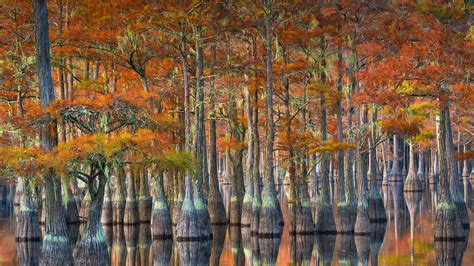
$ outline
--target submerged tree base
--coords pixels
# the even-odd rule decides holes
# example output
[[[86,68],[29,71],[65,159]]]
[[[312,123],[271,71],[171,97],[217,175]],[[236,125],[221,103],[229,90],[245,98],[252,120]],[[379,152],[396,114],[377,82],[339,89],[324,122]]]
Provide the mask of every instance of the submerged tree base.
[[[209,215],[210,219],[211,225],[215,225],[217,226],[222,225],[226,225],[227,223],[227,219],[224,204],[222,200],[222,197],[218,196],[213,196],[210,194],[208,202]]]
[[[465,238],[461,223],[457,215],[456,210],[456,205],[445,202],[439,202],[436,211],[436,215],[434,227],[434,236],[435,242],[440,241],[464,241]]]
[[[375,194],[373,193],[369,193],[368,202],[368,211],[369,219],[370,223],[386,223],[387,221],[387,217],[383,200],[379,193]]]
[[[173,236],[172,231],[172,223],[170,215],[168,208],[159,208],[155,206],[155,208],[153,209],[151,225],[152,234],[152,238],[155,240],[163,240],[172,239]]]
[[[178,200],[174,202],[172,208],[172,225],[175,226],[177,225],[180,217],[182,204],[183,202]]]
[[[38,216],[38,212],[30,209],[24,210],[20,210],[17,217],[16,231],[15,236],[15,242],[41,241],[41,235],[39,225]]]
[[[139,200],[138,201],[138,215],[139,217],[138,222],[141,223],[150,223],[151,221],[152,201],[151,197],[147,198],[146,198]]]
[[[95,234],[86,233],[77,246],[75,251],[74,258],[74,265],[110,265],[107,242],[104,231],[100,223],[97,227]]]
[[[113,205],[111,201],[104,201],[102,210],[101,223],[104,225],[108,226],[113,225]]]
[[[252,198],[250,197],[246,197],[248,198],[244,198],[242,205],[241,225],[243,227],[250,227],[252,222],[252,212],[253,214],[252,207]]]
[[[125,205],[124,215],[123,222],[124,225],[138,225],[139,223],[138,214],[139,216],[138,206],[137,202],[133,200],[128,200],[127,198]]]
[[[368,209],[366,206],[359,205],[358,208],[357,216],[355,225],[354,230],[354,235],[359,236],[370,236],[371,230],[371,226],[369,218]]]
[[[198,214],[194,206],[193,200],[184,200],[182,208],[180,218],[177,225],[176,230],[176,239],[178,242],[199,241],[205,241],[210,239],[210,236],[203,236],[200,231],[200,225],[199,225],[201,221],[198,220]]]
[[[242,217],[241,210],[242,207],[240,202],[237,197],[232,197],[231,200],[230,204],[229,217],[229,225],[234,226],[241,226],[241,215]]]
[[[316,203],[315,218],[315,232],[318,234],[337,234],[337,232],[334,217],[332,208],[329,204],[323,203],[320,201]]]
[[[278,209],[276,205],[271,206],[267,206],[263,203],[259,211],[259,218],[260,216],[259,222],[258,233],[259,237],[268,238],[278,237],[281,236],[283,224],[281,214]]]
[[[124,223],[124,217],[125,207],[126,203],[125,200],[114,200],[112,201],[112,205],[113,215],[112,213],[113,219],[113,224],[116,225],[123,225]]]
[[[73,260],[71,248],[68,240],[67,236],[61,236],[45,235],[43,239],[42,249],[41,250],[40,265],[51,266],[66,266],[73,265]]]
[[[352,234],[353,232],[353,225],[350,220],[349,211],[349,206],[343,203],[338,203],[335,209],[334,216],[335,223],[337,234]]]

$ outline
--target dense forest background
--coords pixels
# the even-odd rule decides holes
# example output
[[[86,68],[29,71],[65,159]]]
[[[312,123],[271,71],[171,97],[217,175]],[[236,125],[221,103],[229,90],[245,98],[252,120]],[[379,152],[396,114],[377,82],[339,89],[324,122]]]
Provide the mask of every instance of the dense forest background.
[[[387,218],[381,194],[382,186],[391,183],[402,184],[401,191],[411,193],[423,191],[424,181],[439,186],[439,199],[434,229],[435,241],[464,239],[464,229],[469,228],[469,218],[463,195],[462,182],[470,179],[474,128],[473,51],[472,4],[467,1],[139,1],[2,0],[0,13],[0,174],[4,180],[16,184],[16,202],[19,206],[17,239],[28,240],[41,238],[37,224],[45,223],[42,261],[55,265],[63,259],[77,263],[104,263],[108,252],[101,224],[132,225],[151,222],[153,236],[185,242],[206,240],[212,237],[211,225],[226,224],[251,228],[252,233],[261,237],[279,237],[284,223],[288,223],[290,234],[370,234],[370,223],[384,223]],[[73,254],[67,238],[66,223],[85,223],[83,234]],[[289,218],[284,222],[274,184],[287,184]],[[230,184],[232,193],[229,212],[225,211],[219,184]]]

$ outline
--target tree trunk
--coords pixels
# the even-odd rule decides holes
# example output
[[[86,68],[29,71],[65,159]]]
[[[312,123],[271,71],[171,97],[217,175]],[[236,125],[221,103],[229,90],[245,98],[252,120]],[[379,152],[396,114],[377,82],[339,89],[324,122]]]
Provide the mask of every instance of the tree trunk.
[[[108,250],[105,234],[101,222],[101,216],[107,179],[105,175],[101,174],[98,178],[99,178],[97,189],[96,190],[92,184],[88,184],[89,192],[91,196],[91,203],[83,235],[75,250],[74,259],[74,263],[77,265],[110,265]]]
[[[261,202],[261,190],[260,183],[261,185],[260,168],[260,142],[258,124],[259,111],[258,106],[258,95],[259,91],[258,74],[257,64],[258,60],[257,53],[257,42],[256,37],[252,37],[253,51],[253,56],[255,63],[254,67],[255,91],[253,95],[253,99],[252,126],[248,130],[253,132],[253,149],[254,159],[252,167],[252,172],[251,174],[254,190],[252,202],[252,217],[250,234],[254,235],[258,234],[260,216]]]
[[[185,196],[181,207],[179,220],[176,227],[176,240],[179,241],[200,240],[200,236],[197,221],[196,222],[197,215],[193,197],[193,192],[192,177],[188,171],[185,176]],[[188,78],[187,49],[185,36],[182,37],[181,49],[183,65],[183,75],[185,106],[185,150],[191,153],[190,110],[190,96]]]
[[[456,157],[453,140],[453,136],[450,116],[449,109],[449,104],[447,104],[446,109],[445,115],[446,138],[446,158],[448,166],[448,172],[450,184],[450,189],[453,200],[456,206],[458,216],[464,229],[469,229],[470,225],[469,216],[467,210],[466,204],[464,202],[463,197],[460,190],[461,186],[461,178],[456,161]]]
[[[163,185],[163,170],[158,170],[158,174],[156,182],[156,186],[155,199],[153,206],[151,219],[152,235],[153,239],[165,240],[166,239],[172,239],[172,223],[167,200],[164,192]]]
[[[423,187],[415,170],[415,158],[414,143],[410,143],[409,150],[410,148],[409,161],[409,167],[407,177],[405,181],[404,188],[404,192],[421,192],[423,191]]]
[[[247,141],[248,145],[247,150],[247,156],[246,187],[242,205],[242,214],[241,223],[242,227],[249,227],[252,222],[252,206],[254,190],[254,185],[252,179],[254,159],[254,132],[252,127],[253,125],[252,103],[251,92],[249,87],[247,87],[245,94],[247,117],[248,136]]]
[[[124,167],[118,167],[117,172],[115,178],[113,176],[112,178],[114,182],[115,186],[112,197],[113,217],[113,221],[114,225],[122,225],[124,222],[124,216],[126,201],[126,196],[125,191],[126,187],[125,183],[126,175]]]
[[[19,211],[17,215],[15,237],[16,242],[36,242],[41,241],[41,235],[39,226],[39,222],[38,211],[33,201],[31,189],[31,186],[26,179],[22,186],[20,201]]]
[[[265,164],[265,175],[266,179],[264,183],[262,194],[262,204],[260,210],[260,216],[258,234],[264,236],[280,236],[282,229],[283,219],[279,203],[276,196],[274,182],[273,159],[273,146],[275,135],[275,128],[273,114],[273,77],[272,56],[273,30],[271,14],[267,14],[265,20],[265,44],[267,53],[266,58],[267,84],[266,107],[266,137]]]
[[[362,145],[363,141],[363,138],[367,137],[367,133],[358,131],[357,136],[356,174],[359,185],[359,201],[356,220],[354,228],[354,234],[358,236],[366,236],[370,235],[370,222],[368,212],[368,207],[367,194],[368,190],[367,181],[367,173],[368,157],[367,152],[362,152],[366,145]],[[359,107],[356,114],[356,120],[359,127],[367,123],[367,107],[363,106],[362,111]],[[361,121],[360,113],[363,112],[363,117]],[[357,239],[356,242],[357,245]]]
[[[350,202],[346,199],[345,182],[344,151],[341,150],[337,152],[337,169],[338,173],[337,184],[337,196],[335,212],[334,217],[335,219],[336,229],[339,234],[343,234],[352,233],[353,229],[352,223],[350,219],[349,210],[350,206],[346,203]],[[338,65],[337,63],[338,70],[337,89],[338,93],[337,102],[337,140],[340,144],[344,141],[343,134],[343,110],[342,106],[343,68],[342,48],[339,46],[337,50],[338,60]],[[348,182],[352,182],[349,179]]]
[[[368,197],[368,202],[369,218],[371,223],[383,223],[387,222],[387,218],[384,205],[382,196],[380,194],[380,190],[378,178],[377,155],[376,140],[377,132],[376,134],[377,112],[375,105],[372,114],[371,133],[369,139],[370,150],[369,154],[370,168],[369,174],[370,184],[370,191]]]
[[[393,162],[391,170],[390,179],[391,182],[402,182],[403,180],[402,173],[400,172],[399,163],[399,155],[398,146],[399,142],[398,137],[396,134],[393,137]]]
[[[438,148],[440,168],[440,195],[436,210],[434,230],[435,241],[451,241],[464,240],[464,234],[461,222],[458,215],[456,206],[452,199],[450,188],[450,180],[448,172],[447,151],[446,143],[447,145],[447,126],[446,128],[447,120],[447,116],[449,112],[446,104],[442,109],[439,121],[439,139]]]
[[[203,132],[205,130],[204,117],[202,117],[204,114],[204,86],[203,73],[204,69],[203,52],[200,27],[196,27],[195,31],[196,47],[196,80],[195,123],[194,153],[197,164],[196,168],[197,172],[193,198],[196,212],[200,237],[203,239],[208,239],[211,235],[211,231],[210,218],[203,189],[203,184],[204,180],[207,176],[207,161],[204,153],[206,152],[205,143]]]
[[[229,153],[230,160],[232,167],[231,190],[231,198],[229,216],[229,221],[230,225],[239,226],[241,225],[241,212],[243,196],[243,188],[242,183],[243,177],[243,167],[242,163],[243,155],[243,150],[238,147],[234,147]],[[231,137],[238,142],[242,141],[242,137],[240,131],[240,123],[238,120],[236,101],[235,95],[231,96],[230,111],[230,120],[229,125],[231,129]]]
[[[111,186],[112,178],[111,176],[107,181],[106,186],[105,184],[104,200],[101,217],[101,223],[108,226],[113,225],[113,213],[112,194],[112,190]]]
[[[66,220],[67,224],[79,224],[80,222],[79,218],[79,214],[76,202],[76,200],[69,185],[70,184],[64,184],[63,187],[65,195],[64,202],[66,214]]]
[[[43,240],[42,253],[40,261],[40,265],[68,265],[72,264],[72,252],[69,244],[68,233],[62,203],[60,178],[55,178],[54,170],[50,170],[45,176],[45,206],[46,210],[45,225],[45,235]],[[47,108],[55,98],[51,70],[48,24],[48,17],[46,0],[33,0],[33,5],[35,28],[35,38],[37,74],[42,108]],[[46,117],[43,121],[40,131],[41,146],[44,151],[51,151],[58,141],[56,121],[50,117]]]
[[[321,165],[321,193],[317,202],[315,214],[315,229],[317,233],[326,234],[332,234],[336,233],[336,227],[330,197],[329,170],[330,160],[328,152],[324,151],[321,154],[322,158]],[[326,97],[322,91],[320,98],[320,118],[321,142],[324,144],[328,140],[326,104]],[[324,69],[326,68],[326,58],[325,51],[323,51],[321,67]],[[326,85],[327,79],[326,74],[323,72],[321,75],[321,82]],[[322,36],[321,41],[321,45],[324,47],[325,40]]]
[[[138,207],[139,223],[150,223],[151,219],[152,199],[150,195],[150,191],[148,177],[148,169],[146,169],[137,172],[139,181],[139,190],[137,202],[138,202]]]
[[[123,222],[124,225],[135,225],[139,224],[139,214],[135,191],[135,179],[138,178],[138,177],[135,170],[130,169],[126,171],[127,182],[126,187],[127,185],[127,195],[125,205],[124,215]]]

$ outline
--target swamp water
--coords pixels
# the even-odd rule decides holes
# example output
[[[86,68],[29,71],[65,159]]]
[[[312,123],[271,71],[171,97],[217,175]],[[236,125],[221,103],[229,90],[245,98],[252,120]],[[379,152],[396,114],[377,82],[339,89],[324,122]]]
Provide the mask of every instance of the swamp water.
[[[397,184],[382,187],[382,191],[389,221],[385,224],[372,224],[372,236],[361,237],[348,235],[290,236],[285,225],[282,236],[278,239],[261,239],[250,236],[249,228],[219,226],[213,227],[213,241],[180,243],[169,240],[152,240],[149,225],[112,227],[104,226],[109,246],[109,252],[112,265],[282,265],[358,265],[422,265],[474,265],[474,229],[468,230],[466,242],[444,243],[435,244],[433,234],[434,207],[436,200],[436,189],[427,184],[423,193],[403,194]],[[41,242],[15,243],[15,218],[13,202],[13,188],[0,185],[0,265],[38,265]],[[288,211],[283,189],[280,185],[278,192],[285,221],[287,221]],[[471,228],[474,228],[473,198],[467,197]],[[77,241],[80,234],[80,227],[70,227],[70,235],[72,242]],[[221,187],[227,209],[230,202],[230,186]]]

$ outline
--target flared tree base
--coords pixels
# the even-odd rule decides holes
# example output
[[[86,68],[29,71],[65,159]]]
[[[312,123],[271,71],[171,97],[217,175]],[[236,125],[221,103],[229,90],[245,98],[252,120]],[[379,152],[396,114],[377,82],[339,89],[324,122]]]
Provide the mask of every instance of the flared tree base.
[[[207,208],[196,208],[196,217],[198,222],[198,226],[199,234],[200,235],[202,240],[211,240],[212,238],[212,232],[209,213]]]
[[[222,225],[226,225],[227,223],[227,218],[226,216],[224,204],[221,197],[218,197],[210,196],[208,202],[208,207],[211,225],[215,225],[217,226]]]
[[[104,201],[102,209],[101,222],[104,225],[108,226],[113,225],[113,205],[111,201]]]
[[[40,265],[49,266],[66,266],[73,265],[73,260],[71,248],[68,239],[67,235],[56,236],[50,235],[44,235],[41,251]]]
[[[183,201],[176,201],[173,203],[172,212],[172,225],[175,226],[176,226],[179,220],[181,212],[182,202]]]
[[[114,226],[115,225],[123,225],[124,223],[124,217],[125,207],[126,203],[125,200],[115,200],[113,201],[112,202],[112,208],[113,212],[112,217]]]
[[[101,230],[97,230],[96,235],[91,235],[86,232],[85,235],[78,244],[75,251],[74,258],[74,265],[110,265],[107,242],[105,235],[101,225],[99,225]]]
[[[434,229],[434,233],[435,241],[464,241],[465,238],[463,229],[457,213],[455,204],[451,204],[444,202],[439,202],[437,207],[436,214]]]
[[[349,206],[343,203],[338,203],[335,209],[334,216],[335,223],[337,234],[352,234],[353,232],[353,227],[350,220],[349,213]]]
[[[230,205],[229,218],[229,224],[232,226],[240,226],[241,224],[241,215],[242,217],[241,210],[241,204],[239,200],[235,198],[232,198],[231,201]]]
[[[280,237],[282,232],[282,228],[283,226],[281,214],[278,209],[276,205],[271,206],[267,206],[263,205],[260,209],[259,216],[259,222],[258,233],[259,237],[267,238]]]
[[[170,214],[168,208],[154,208],[152,212],[151,231],[153,240],[163,240],[172,239],[173,234],[172,233],[172,223]]]
[[[41,241],[41,234],[39,226],[38,215],[37,211],[29,210],[20,210],[17,217],[17,223],[16,227],[15,238],[16,242],[24,242],[31,241],[36,242]]]
[[[370,236],[371,230],[371,226],[369,218],[368,209],[368,208],[363,206],[359,206],[358,209],[356,221],[354,228],[354,235],[359,236]]]
[[[370,193],[368,199],[368,211],[369,219],[370,223],[386,223],[387,221],[387,217],[383,200],[379,193],[375,194],[376,193]]]
[[[316,234],[336,234],[337,232],[334,217],[332,208],[329,204],[323,203],[318,202],[316,205],[315,214],[315,230]]]
[[[146,198],[144,199],[138,200],[138,212],[139,220],[138,218],[139,223],[150,223],[151,221],[152,201],[152,199],[150,198]]]
[[[138,209],[138,205],[136,201],[131,200],[127,200],[125,206],[123,222],[124,225],[137,225],[139,224]]]
[[[244,199],[244,201],[242,204],[242,209],[241,222],[240,222],[242,227],[250,227],[252,222],[252,200],[251,198],[249,199]]]
[[[198,221],[197,217],[197,211],[194,209],[182,209],[180,218],[176,228],[176,239],[178,242],[201,241],[208,240],[210,237],[205,238],[200,234],[200,230],[199,225],[200,221]]]
[[[289,205],[289,235],[311,235],[315,233],[314,225],[312,217],[311,208],[309,207],[303,207],[299,204],[295,205]]]

